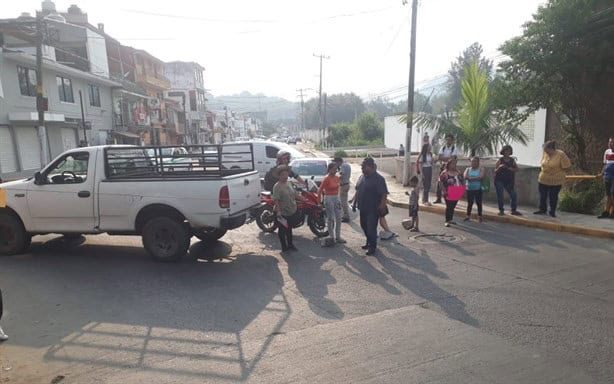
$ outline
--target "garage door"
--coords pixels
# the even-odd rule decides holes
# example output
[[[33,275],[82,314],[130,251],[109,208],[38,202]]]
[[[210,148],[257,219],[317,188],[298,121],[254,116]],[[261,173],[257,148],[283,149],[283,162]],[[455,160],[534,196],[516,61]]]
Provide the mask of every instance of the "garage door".
[[[66,151],[77,147],[76,134],[75,129],[73,128],[61,128],[61,135],[63,146],[63,151]]]
[[[18,127],[13,130],[16,134],[21,162],[23,170],[41,169],[40,158],[40,146],[36,128],[24,127]]]
[[[10,129],[7,127],[0,127],[0,173],[9,173],[17,171],[17,166],[16,155],[12,137]]]

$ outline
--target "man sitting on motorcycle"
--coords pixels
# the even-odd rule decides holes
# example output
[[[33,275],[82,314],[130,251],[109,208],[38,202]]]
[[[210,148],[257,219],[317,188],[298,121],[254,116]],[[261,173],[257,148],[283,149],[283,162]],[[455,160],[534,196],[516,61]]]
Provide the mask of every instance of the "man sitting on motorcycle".
[[[279,165],[288,166],[291,160],[291,156],[289,152],[285,150],[280,150],[277,154],[276,166],[271,168],[266,174],[264,180],[264,190],[268,191],[272,191],[273,187],[279,180],[279,179],[274,171]],[[300,183],[304,183],[304,180],[300,176],[293,172],[290,167],[288,178],[293,178]]]

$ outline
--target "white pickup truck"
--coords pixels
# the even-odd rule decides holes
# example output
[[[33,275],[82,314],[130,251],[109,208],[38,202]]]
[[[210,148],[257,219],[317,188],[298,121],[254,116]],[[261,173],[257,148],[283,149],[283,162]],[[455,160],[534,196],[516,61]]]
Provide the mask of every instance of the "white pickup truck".
[[[253,151],[251,144],[190,146],[190,156],[180,155],[182,164],[175,162],[173,171],[168,171],[168,157],[163,153],[164,147],[104,146],[79,148],[67,151],[54,160],[32,178],[0,184],[0,254],[18,254],[26,251],[34,234],[57,233],[67,235],[107,233],[113,235],[141,235],[144,246],[152,257],[160,261],[176,260],[187,253],[192,235],[206,241],[219,239],[228,231],[244,224],[251,210],[259,205],[260,182],[258,172],[254,170]],[[222,158],[236,156],[242,158],[230,167],[226,159],[222,165]]]

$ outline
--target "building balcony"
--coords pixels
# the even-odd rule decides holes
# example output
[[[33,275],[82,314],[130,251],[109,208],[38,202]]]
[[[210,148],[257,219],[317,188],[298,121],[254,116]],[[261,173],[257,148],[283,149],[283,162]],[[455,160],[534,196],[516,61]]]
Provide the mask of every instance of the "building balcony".
[[[140,73],[139,74],[137,70],[136,78],[136,82],[140,85],[146,87],[152,87],[156,88],[160,90],[165,90],[170,89],[171,85],[170,80],[163,76],[158,75],[158,77],[153,76],[153,75],[145,73]]]

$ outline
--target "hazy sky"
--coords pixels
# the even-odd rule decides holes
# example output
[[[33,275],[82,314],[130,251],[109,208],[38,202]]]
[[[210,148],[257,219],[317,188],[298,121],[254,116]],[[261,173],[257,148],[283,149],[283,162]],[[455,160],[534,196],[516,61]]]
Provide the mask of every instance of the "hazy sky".
[[[407,84],[409,58],[410,4],[403,6],[401,0],[258,0],[193,1],[109,0],[61,0],[54,2],[60,11],[75,3],[88,13],[91,24],[105,23],[105,31],[125,44],[146,50],[164,61],[179,60],[196,61],[205,67],[205,85],[214,95],[233,94],[244,90],[296,100],[297,88],[318,88],[319,60],[311,55],[323,53],[331,57],[324,61],[323,90],[329,93],[354,92],[362,96],[384,94],[398,97],[404,91],[390,92]],[[446,72],[452,60],[466,47],[476,41],[482,43],[487,56],[496,57],[498,46],[507,39],[521,33],[521,27],[544,1],[538,0],[421,0],[419,5],[416,80],[426,80]],[[0,18],[16,17],[22,12],[31,12],[40,8],[40,0],[1,1]],[[307,96],[314,96],[316,91],[309,91]]]

